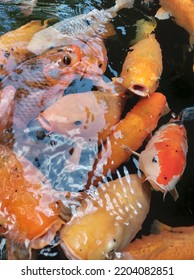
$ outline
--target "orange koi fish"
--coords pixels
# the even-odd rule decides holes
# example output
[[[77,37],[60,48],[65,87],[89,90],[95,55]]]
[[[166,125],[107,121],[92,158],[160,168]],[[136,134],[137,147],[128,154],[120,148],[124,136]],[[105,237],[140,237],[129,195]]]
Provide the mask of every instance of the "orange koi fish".
[[[1,89],[0,94],[0,109],[2,118],[0,120],[0,128],[6,128],[6,123],[10,122],[10,118],[16,125],[24,125],[30,120],[38,116],[41,110],[43,110],[48,103],[62,96],[65,88],[69,85],[75,76],[72,69],[75,64],[81,60],[83,54],[79,47],[75,45],[71,45],[58,49],[53,49],[42,55],[31,59],[24,62],[12,71],[10,75],[3,79],[3,80],[0,84]],[[10,87],[12,92],[15,88],[15,94],[11,97],[15,98],[9,103],[14,105],[9,118],[5,119],[3,115],[7,115],[7,110],[4,104],[7,103],[7,96],[11,96],[10,91],[9,93]]]
[[[142,224],[148,213],[150,205],[150,193],[149,188],[143,187],[141,179],[136,175],[129,175],[125,169],[126,176],[100,185],[97,189],[89,192],[87,198],[81,202],[81,206],[76,209],[76,213],[72,216],[71,220],[61,229],[60,234],[61,242],[60,244],[67,257],[71,259],[82,259],[86,260],[91,259],[106,259],[115,251],[121,251],[134,237],[141,228]]]
[[[101,182],[103,177],[106,177],[109,172],[114,173],[120,165],[127,161],[132,153],[128,152],[125,147],[127,146],[134,150],[136,150],[140,148],[145,140],[156,127],[159,119],[166,109],[166,98],[163,94],[158,92],[159,93],[153,93],[150,97],[146,97],[142,99],[127,113],[123,119],[122,119],[113,127],[112,132],[108,137],[106,142],[102,146],[102,148],[98,154],[93,165],[93,169],[88,173],[88,179],[87,183],[86,188],[90,187],[93,183],[96,187],[100,181]]]
[[[171,15],[175,20],[175,22],[187,31],[190,35],[190,39],[191,47],[194,43],[194,4],[193,0],[170,0],[172,1],[164,0],[160,0],[160,4],[162,8],[159,9],[155,16],[159,19],[168,19]]]
[[[144,174],[146,178],[150,183],[155,190],[159,190],[165,194],[169,192],[172,194],[175,200],[179,197],[175,187],[183,173],[186,165],[186,157],[188,149],[186,131],[184,126],[173,122],[167,124],[162,126],[153,136],[146,146],[144,151],[139,154],[139,168]]]
[[[56,233],[61,227],[61,225],[68,221],[70,218],[72,210],[71,207],[75,208],[79,206],[82,199],[85,198],[85,194],[77,193],[72,193],[54,190],[48,181],[38,169],[30,162],[26,159],[18,156],[6,146],[0,144],[0,229],[0,234],[5,236],[9,244],[11,243],[12,247],[8,253],[8,258],[13,258],[14,247],[17,248],[21,247],[22,249],[30,254],[30,249],[39,249],[49,244],[53,239]]]
[[[154,92],[157,89],[160,77],[163,69],[162,62],[162,55],[159,43],[158,43],[153,34],[146,38],[141,40],[133,46],[130,49],[125,59],[120,76],[117,78],[113,78],[113,81],[121,84],[127,88],[134,93],[141,96],[147,96]]]
[[[33,35],[37,32],[47,27],[47,22],[49,21],[45,21],[43,26],[41,23],[41,21],[37,20],[36,21],[32,21],[26,24],[15,30],[8,32],[0,37],[0,80],[1,80],[11,72],[17,65],[26,60],[32,57],[33,54],[29,51],[27,50],[27,46]]]
[[[95,9],[90,12],[86,14],[79,15],[72,18],[68,18],[51,26],[46,28],[44,32],[37,32],[33,37],[28,46],[28,50],[36,54],[40,54],[52,47],[63,46],[66,44],[68,44],[69,36],[75,37],[80,39],[86,41],[92,37],[98,36],[102,38],[104,35],[108,36],[108,31],[110,31],[106,27],[112,18],[116,16],[118,11],[124,8],[132,8],[133,6],[134,0],[116,0],[115,6],[111,7],[110,9],[104,10],[100,10]]]
[[[157,233],[148,235],[149,236],[144,236],[140,239],[136,239],[125,248],[121,254],[126,258],[141,260],[194,260],[194,226],[180,227],[171,227],[161,223],[157,221],[155,221],[153,226],[157,227]]]
[[[31,164],[26,160],[19,160],[15,154],[5,146],[0,145],[0,202],[1,200],[0,209],[0,232],[4,234],[7,238],[12,240],[13,242],[25,245],[27,249],[34,248],[42,248],[54,238],[56,231],[60,229],[62,221],[59,217],[60,209],[60,204],[58,203],[49,183],[43,180],[43,175]]]

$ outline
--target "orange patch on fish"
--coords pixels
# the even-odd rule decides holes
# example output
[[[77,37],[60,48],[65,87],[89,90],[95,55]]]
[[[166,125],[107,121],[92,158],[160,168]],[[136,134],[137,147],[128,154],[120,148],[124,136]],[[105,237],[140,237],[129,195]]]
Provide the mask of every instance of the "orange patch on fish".
[[[44,22],[44,25],[41,24],[41,21],[37,20],[28,23],[15,30],[10,31],[4,34],[0,37],[0,66],[1,64],[0,71],[0,78],[1,80],[10,73],[13,69],[17,67],[17,65],[26,60],[32,57],[34,55],[29,51],[27,50],[27,46],[31,39],[34,34],[39,31],[47,27],[47,21]]]

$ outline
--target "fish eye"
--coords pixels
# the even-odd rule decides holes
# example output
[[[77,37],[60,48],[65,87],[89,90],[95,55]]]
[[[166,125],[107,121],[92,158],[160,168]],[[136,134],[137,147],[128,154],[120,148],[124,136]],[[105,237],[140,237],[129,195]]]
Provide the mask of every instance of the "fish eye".
[[[68,56],[64,56],[63,59],[63,61],[65,65],[69,65],[71,62],[71,58]]]
[[[73,123],[77,126],[78,126],[82,124],[83,123],[79,120],[78,120]]]

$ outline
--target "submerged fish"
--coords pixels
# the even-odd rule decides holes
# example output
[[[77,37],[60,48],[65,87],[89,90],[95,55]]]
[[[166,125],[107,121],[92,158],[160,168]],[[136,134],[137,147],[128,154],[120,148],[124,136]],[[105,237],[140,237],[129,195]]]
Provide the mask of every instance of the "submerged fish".
[[[134,0],[116,0],[116,5],[106,10],[100,10],[95,9],[90,12],[86,14],[79,15],[72,18],[68,18],[45,29],[45,31],[37,32],[33,37],[31,41],[28,46],[28,50],[36,54],[39,54],[49,49],[50,48],[58,46],[62,46],[68,43],[69,36],[72,36],[81,39],[85,41],[92,37],[98,36],[102,37],[103,35],[107,33],[108,29],[106,29],[106,25],[112,18],[116,16],[118,11],[124,8],[132,8],[133,6]]]
[[[36,20],[28,23],[24,25],[17,29],[11,31],[4,34],[0,37],[0,80],[1,80],[11,72],[17,65],[26,60],[32,57],[33,54],[29,51],[27,50],[27,46],[31,39],[34,34],[35,33],[47,27],[47,21],[44,22],[44,25],[42,25],[40,20]]]
[[[91,145],[104,142],[109,134],[110,134],[113,127],[120,119],[127,98],[123,93],[115,94],[104,92],[92,91],[94,92],[87,92],[67,95],[62,98],[49,107],[39,115],[38,120],[43,127],[48,131],[62,134],[70,138],[74,141],[74,145],[73,154],[69,160],[69,162],[74,166],[78,165],[84,144]]]
[[[190,35],[190,41],[191,47],[194,43],[194,1],[192,0],[170,0],[172,1],[164,0],[160,0],[160,4],[162,8],[159,9],[155,16],[159,19],[167,19],[171,16],[175,19],[176,23],[185,29]]]
[[[154,35],[150,35],[146,38],[141,40],[133,46],[130,49],[126,57],[122,67],[122,70],[118,78],[113,78],[113,81],[118,83],[124,86],[134,93],[141,96],[147,96],[153,93],[157,89],[159,82],[160,77],[162,73],[163,68],[162,61],[162,54],[160,46],[156,39]]]
[[[38,120],[43,127],[49,131],[63,134],[69,137],[81,137],[87,140],[98,139],[99,134],[104,137],[100,137],[103,142],[111,132],[112,126],[119,121],[121,115],[126,101],[126,96],[123,94],[114,94],[103,92],[94,91],[92,92],[87,92],[75,94],[70,94],[65,96],[59,100],[49,107],[39,115]]]
[[[59,217],[60,210],[60,206],[49,183],[45,181],[44,177],[31,163],[24,159],[19,159],[14,152],[13,152],[5,146],[0,145],[0,226],[0,232],[3,234],[14,243],[23,245],[28,251],[32,248],[41,248],[48,244],[53,238],[57,230],[61,227],[62,221]]]
[[[115,251],[121,251],[134,237],[141,228],[142,224],[146,217],[150,206],[150,195],[149,188],[143,187],[141,179],[136,175],[125,174],[126,176],[100,185],[96,190],[90,191],[87,198],[81,202],[81,206],[77,208],[76,212],[71,219],[60,231],[61,247],[69,259],[104,259],[106,258]]]
[[[1,129],[6,128],[6,122],[9,123],[11,118],[12,122],[19,126],[25,125],[32,119],[37,117],[41,110],[44,110],[46,105],[62,96],[65,88],[69,85],[75,76],[73,68],[82,58],[83,54],[79,47],[75,45],[70,45],[62,48],[58,48],[51,50],[44,54],[26,61],[13,70],[10,75],[3,79],[0,85],[1,89],[0,94],[0,104],[1,114],[0,125]],[[8,99],[8,96],[12,97],[12,101],[10,100],[10,104],[13,108],[10,110],[10,118],[6,118],[8,106],[4,106]],[[15,88],[15,94],[12,94]],[[9,93],[10,89],[12,93]]]
[[[147,236],[144,236],[140,239],[136,239],[125,248],[121,254],[122,257],[122,254],[125,258],[141,260],[194,260],[194,226],[176,227],[171,227],[161,223],[155,220],[154,226],[157,230],[156,234],[151,234]]]
[[[168,123],[168,124],[161,126],[159,130],[157,130],[151,139],[146,146],[144,151],[139,154],[139,168],[144,174],[146,178],[150,183],[155,190],[158,190],[164,193],[170,192],[173,196],[175,200],[179,197],[175,187],[177,183],[180,179],[184,171],[186,164],[186,157],[188,149],[187,138],[185,127],[173,122]]]

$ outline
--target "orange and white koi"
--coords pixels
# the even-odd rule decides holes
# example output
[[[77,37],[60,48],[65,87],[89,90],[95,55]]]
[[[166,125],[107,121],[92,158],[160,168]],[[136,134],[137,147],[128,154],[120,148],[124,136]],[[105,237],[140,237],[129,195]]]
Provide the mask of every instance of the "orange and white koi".
[[[91,259],[106,259],[115,251],[121,251],[134,238],[136,234],[141,228],[142,224],[146,217],[150,207],[150,192],[149,188],[143,187],[141,179],[135,174],[129,175],[126,169],[125,176],[122,178],[120,177],[116,180],[101,184],[97,189],[89,192],[87,197],[76,210],[70,221],[61,229],[60,234],[61,243],[60,244],[67,257],[71,259],[82,259],[86,260]]]
[[[158,86],[160,77],[162,73],[163,68],[162,61],[162,55],[159,43],[158,42],[153,34],[152,34],[147,37],[141,40],[129,49],[129,51],[125,59],[120,76],[117,78],[113,78],[113,81],[119,83],[134,93],[141,96],[148,96],[156,90]]]
[[[187,135],[186,130],[184,126],[172,121],[167,124],[160,127],[153,136],[146,146],[144,151],[139,154],[139,168],[144,174],[146,178],[150,183],[154,189],[154,190],[158,190],[164,193],[170,192],[173,196],[175,200],[179,197],[175,187],[177,183],[180,179],[183,173],[186,166],[186,157],[188,149],[187,139]]]

